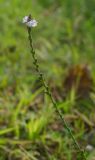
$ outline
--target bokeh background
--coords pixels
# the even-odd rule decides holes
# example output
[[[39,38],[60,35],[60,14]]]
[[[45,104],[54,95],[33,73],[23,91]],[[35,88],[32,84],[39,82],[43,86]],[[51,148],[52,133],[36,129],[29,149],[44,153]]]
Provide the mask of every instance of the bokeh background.
[[[66,120],[71,127],[73,134],[80,144],[81,148],[86,149],[88,160],[95,160],[95,100],[94,86],[95,80],[95,0],[23,0],[25,1],[17,0],[0,0],[0,160],[10,159],[15,160],[39,160],[37,159],[46,160],[78,160],[79,156],[77,151],[74,147],[73,143],[66,130],[63,126],[58,115],[56,113],[49,98],[44,93],[42,85],[39,81],[38,76],[33,65],[33,60],[31,55],[26,26],[22,24],[23,17],[30,14],[38,21],[38,26],[32,29],[32,34],[33,42],[41,70],[50,88],[59,108],[63,113]],[[77,79],[79,80],[77,84]]]

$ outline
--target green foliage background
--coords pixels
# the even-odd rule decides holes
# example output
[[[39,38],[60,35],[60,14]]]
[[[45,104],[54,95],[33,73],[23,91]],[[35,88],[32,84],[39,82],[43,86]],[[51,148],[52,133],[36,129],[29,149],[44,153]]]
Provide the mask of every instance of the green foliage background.
[[[64,92],[64,88],[62,84],[66,74],[68,67],[77,64],[87,64],[90,66],[93,79],[95,81],[95,9],[95,0],[29,0],[25,1],[15,0],[0,0],[0,160],[5,160],[7,157],[13,160],[17,159],[24,160],[39,160],[37,159],[46,160],[72,160],[77,159],[77,152],[74,148],[72,142],[64,128],[61,127],[60,121],[55,112],[50,101],[46,95],[43,95],[43,88],[38,86],[37,81],[38,79],[33,66],[30,51],[26,26],[22,25],[22,18],[26,15],[32,14],[32,15],[38,22],[38,26],[32,30],[34,44],[41,70],[45,75],[47,82],[52,82],[55,87],[60,87],[62,92]],[[87,121],[91,121],[94,125],[95,121],[94,114],[95,111],[94,104],[95,93],[91,94],[91,98],[92,102],[85,101],[85,107],[81,105],[81,106],[76,102],[73,91],[72,91],[65,101],[58,102],[59,108],[62,109],[67,120],[70,124],[76,138],[79,142],[82,148],[84,148],[89,144],[95,147],[95,141],[93,136],[95,132],[94,127],[87,125],[82,117],[84,115],[87,119]],[[73,116],[75,110],[81,111],[83,115],[74,121],[70,116]],[[94,160],[95,152],[93,148],[93,151],[87,153],[88,160]]]

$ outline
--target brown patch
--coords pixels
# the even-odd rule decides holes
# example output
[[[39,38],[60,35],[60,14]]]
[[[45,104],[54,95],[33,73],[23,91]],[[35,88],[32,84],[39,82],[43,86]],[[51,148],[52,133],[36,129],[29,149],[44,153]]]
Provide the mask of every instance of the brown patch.
[[[78,65],[74,66],[70,68],[69,69],[66,77],[63,84],[64,84],[65,91],[68,93],[73,87],[76,91],[77,97],[83,97],[81,98],[86,97],[88,97],[90,92],[92,91],[93,86],[93,82],[90,72],[89,67],[86,65]]]

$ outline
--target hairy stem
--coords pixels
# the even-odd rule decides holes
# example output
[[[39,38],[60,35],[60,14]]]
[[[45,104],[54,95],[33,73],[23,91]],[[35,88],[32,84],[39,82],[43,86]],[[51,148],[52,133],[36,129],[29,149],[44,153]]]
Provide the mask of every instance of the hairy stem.
[[[79,152],[81,155],[83,160],[86,160],[86,158],[84,150],[81,149],[72,132],[70,128],[65,120],[63,115],[61,111],[58,109],[57,104],[54,99],[52,95],[48,85],[47,85],[43,75],[40,70],[39,64],[37,59],[35,51],[33,45],[31,33],[31,28],[28,27],[27,29],[28,31],[28,37],[30,45],[32,57],[33,59],[33,63],[36,70],[39,76],[40,80],[41,81],[43,86],[44,86],[45,92],[50,98],[53,105],[55,109],[61,120],[63,125],[67,130],[69,134],[73,141],[75,147]]]

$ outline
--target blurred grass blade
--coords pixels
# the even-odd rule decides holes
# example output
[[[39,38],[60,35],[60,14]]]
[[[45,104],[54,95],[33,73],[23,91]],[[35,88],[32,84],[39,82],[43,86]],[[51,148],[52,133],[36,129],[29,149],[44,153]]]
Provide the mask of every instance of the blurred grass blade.
[[[8,129],[4,129],[0,130],[0,135],[3,135],[11,132],[15,129],[13,128],[6,128]]]

